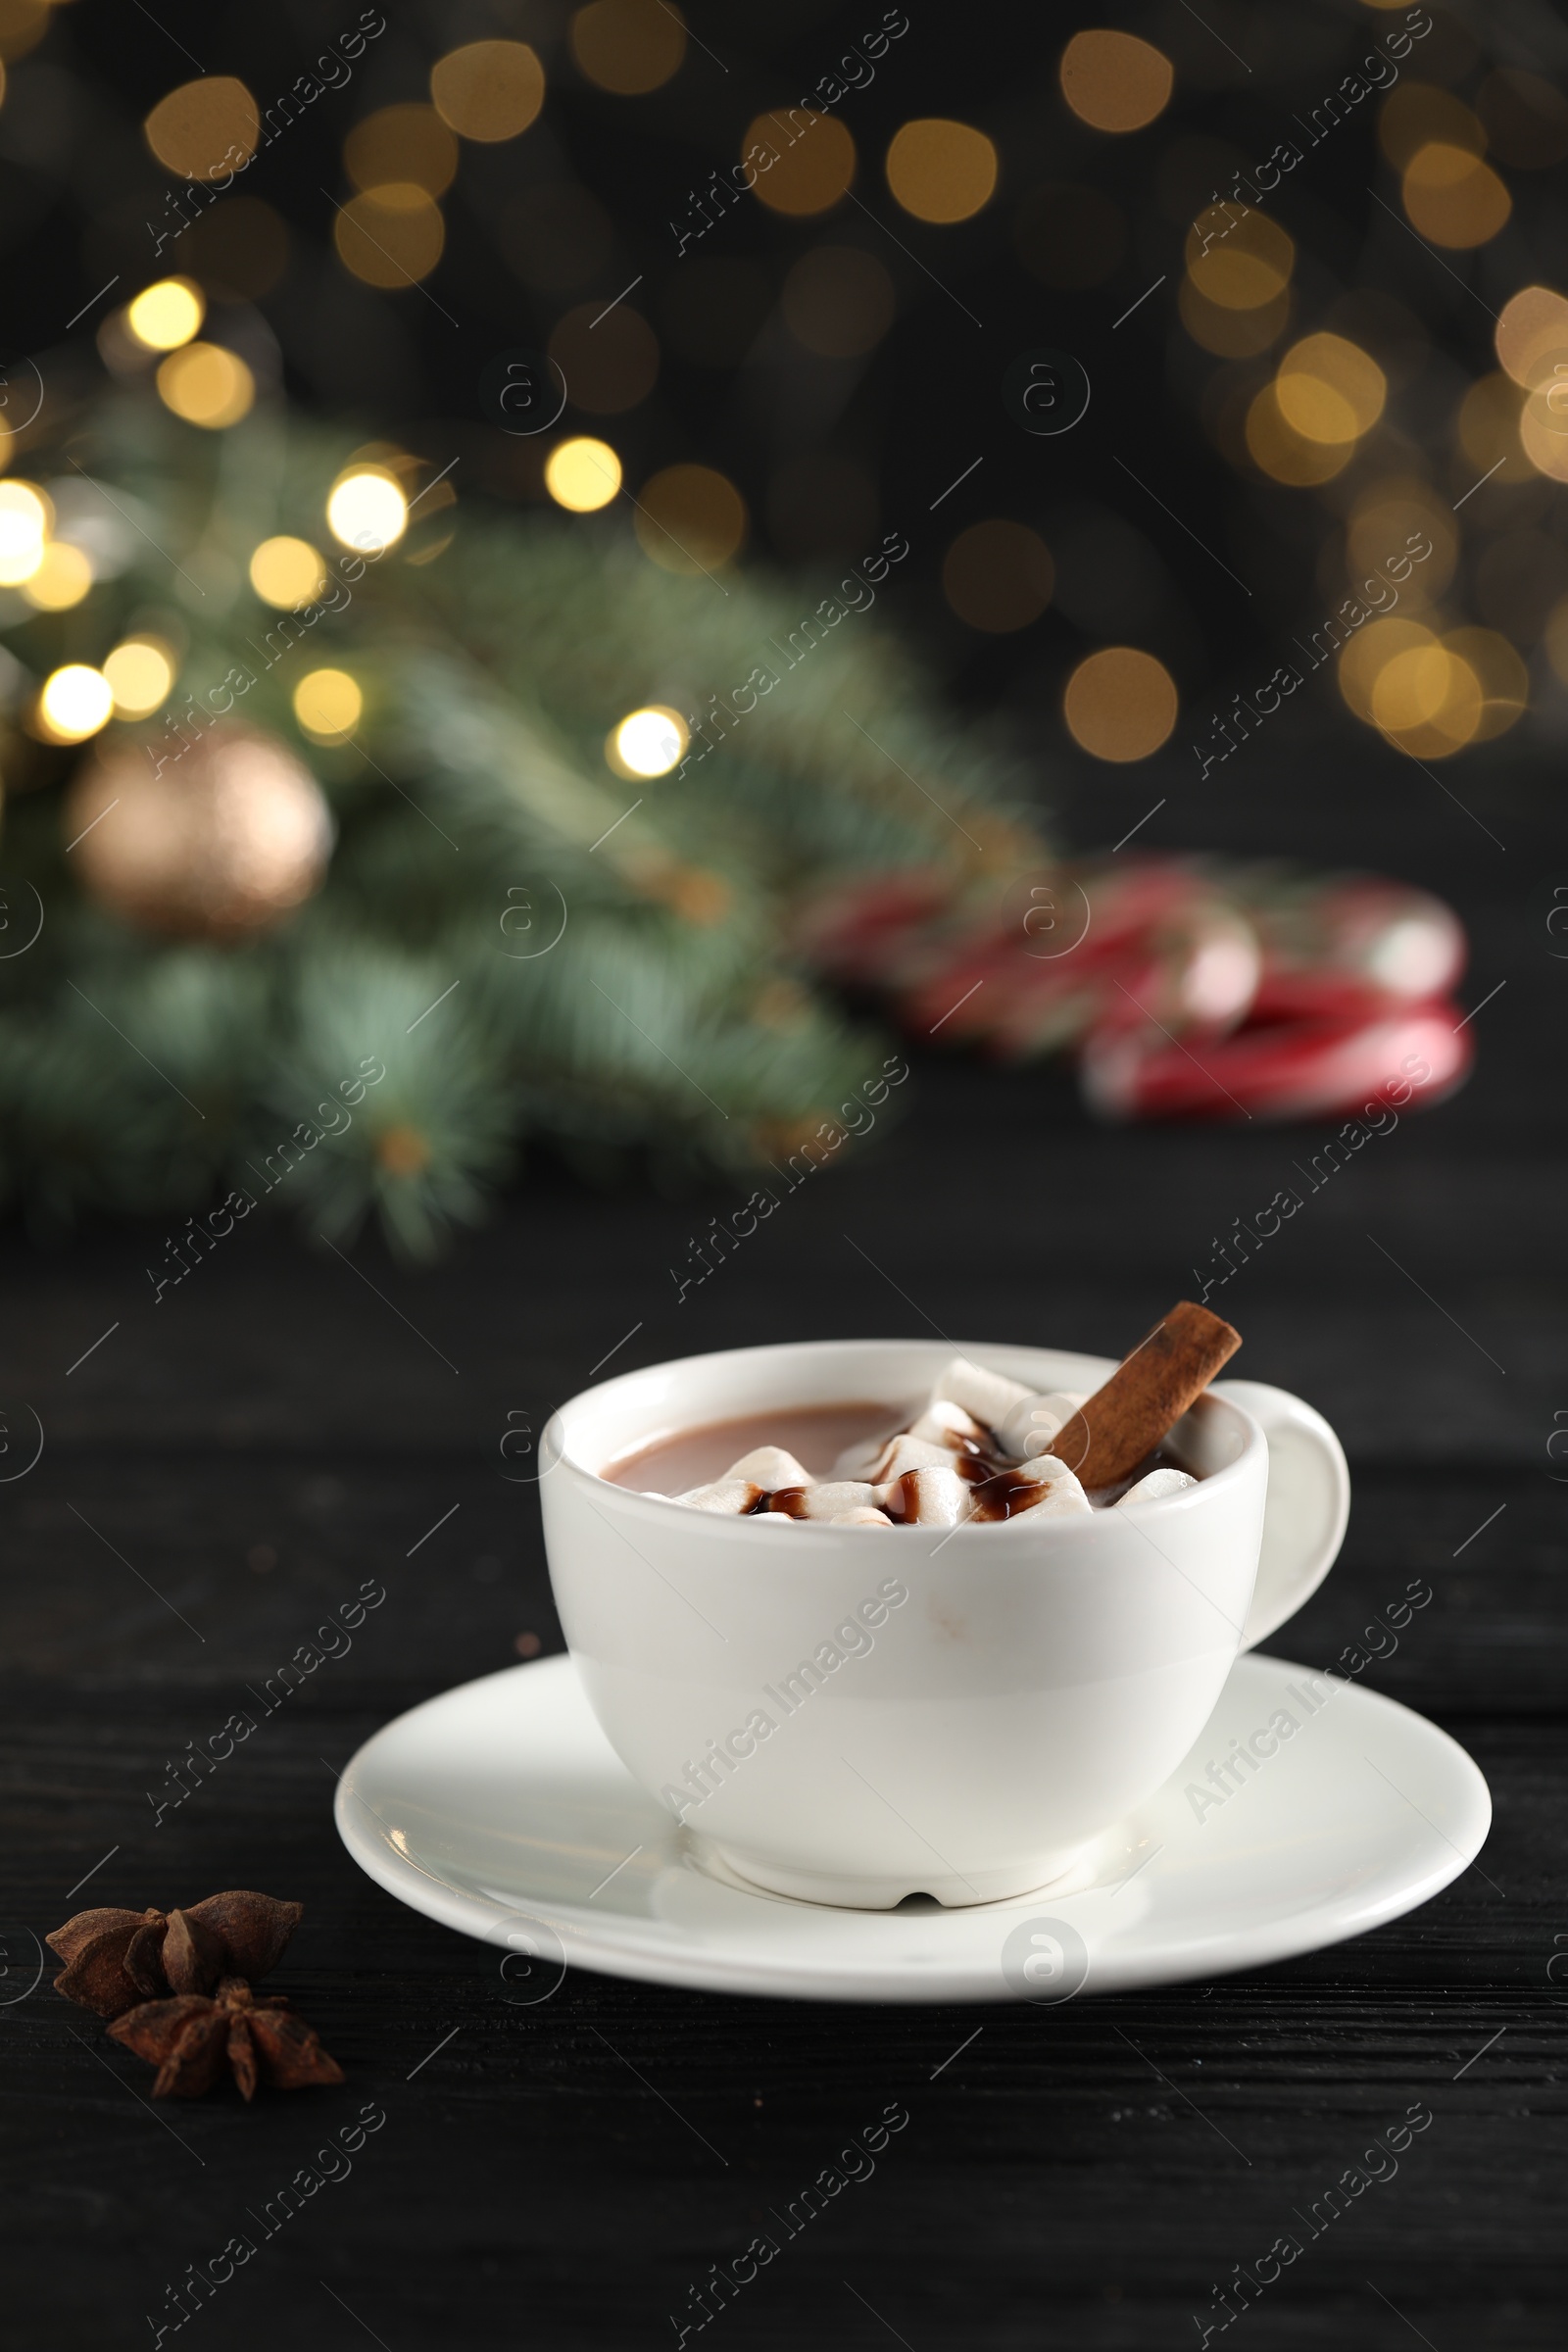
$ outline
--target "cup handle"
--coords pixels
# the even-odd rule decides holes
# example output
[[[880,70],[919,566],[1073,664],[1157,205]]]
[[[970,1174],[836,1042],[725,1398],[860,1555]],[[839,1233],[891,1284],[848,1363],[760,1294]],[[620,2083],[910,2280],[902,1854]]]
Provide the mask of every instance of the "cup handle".
[[[1257,1576],[1241,1646],[1252,1648],[1297,1611],[1315,1591],[1336,1559],[1347,1528],[1349,1505],[1349,1474],[1343,1448],[1328,1421],[1300,1398],[1268,1385],[1238,1379],[1215,1383],[1213,1392],[1248,1410],[1263,1429],[1269,1446],[1269,1475]]]

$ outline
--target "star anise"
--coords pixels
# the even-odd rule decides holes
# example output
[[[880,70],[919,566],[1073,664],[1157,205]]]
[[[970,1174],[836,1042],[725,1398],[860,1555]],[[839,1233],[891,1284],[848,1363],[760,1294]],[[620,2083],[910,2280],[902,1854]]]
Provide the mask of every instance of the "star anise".
[[[154,2097],[199,2097],[213,2087],[227,2066],[247,2102],[253,2098],[258,2080],[282,2090],[343,2082],[342,2069],[321,2049],[316,2031],[292,2015],[283,1996],[257,1996],[243,1978],[227,1976],[219,1981],[213,1997],[191,1994],[147,2002],[119,2017],[108,2029],[113,2037],[159,2069],[153,2087]]]
[[[303,1913],[303,1906],[247,1890],[227,1890],[183,1909],[135,1911],[107,1907],[83,1910],[45,1938],[67,1965],[53,1984],[64,1996],[109,2020],[164,1996],[209,1995],[223,1978],[255,1980],[274,1968]]]

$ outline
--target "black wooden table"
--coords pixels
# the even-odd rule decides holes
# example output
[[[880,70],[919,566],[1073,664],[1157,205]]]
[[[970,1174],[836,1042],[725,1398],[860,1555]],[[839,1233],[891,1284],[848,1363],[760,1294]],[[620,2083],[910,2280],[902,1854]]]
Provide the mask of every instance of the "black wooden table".
[[[1425,1711],[1467,1745],[1492,1783],[1496,1825],[1479,1863],[1426,1908],[1359,1940],[1256,1975],[1049,2009],[810,2006],[687,1994],[576,1972],[541,2006],[512,2005],[495,1954],[401,1908],[348,1861],[330,1823],[334,1775],[373,1728],[444,1687],[559,1645],[532,1493],[502,1478],[508,1414],[541,1418],[635,1324],[614,1365],[769,1337],[944,1331],[1117,1351],[1321,1139],[1296,1130],[1095,1129],[1063,1077],[924,1064],[903,1135],[808,1186],[679,1309],[668,1269],[729,1196],[591,1198],[545,1174],[441,1270],[410,1275],[364,1244],[350,1263],[247,1226],[155,1309],[146,1274],[162,1236],[103,1232],[54,1252],[4,1242],[9,1464],[24,1463],[41,1415],[43,1458],[0,1490],[5,1605],[7,2288],[12,2342],[101,2347],[164,2340],[255,2347],[671,2344],[689,2293],[893,2101],[910,2116],[875,2166],[710,2324],[730,2346],[1145,2347],[1198,2343],[1213,2287],[1254,2259],[1415,2101],[1434,2123],[1231,2330],[1252,2347],[1529,2348],[1562,2341],[1563,2032],[1568,1996],[1562,1543],[1568,1371],[1563,1355],[1561,1007],[1568,972],[1546,928],[1561,835],[1549,780],[1499,775],[1484,805],[1503,850],[1392,760],[1352,787],[1312,775],[1182,820],[1248,847],[1290,847],[1310,795],[1314,836],[1338,825],[1348,854],[1446,887],[1472,921],[1483,1050],[1479,1077],[1454,1103],[1367,1147],[1223,1296],[1247,1342],[1238,1370],[1299,1390],[1345,1433],[1356,1495],[1343,1563],[1275,1649],[1322,1665],[1416,1575],[1437,1589],[1393,1657],[1361,1679]],[[175,1903],[237,1883],[303,1899],[308,1911],[279,1980],[348,2071],[342,2089],[151,2107],[148,2071],[34,1979],[35,1936],[86,1902]],[[371,1574],[388,1597],[336,1658],[160,1822],[171,1771]],[[177,2330],[169,2289],[247,2235],[259,2248]],[[1110,839],[1137,815],[1147,782],[1099,783],[1079,833]],[[249,2223],[300,2175],[320,2183],[268,2239]],[[352,2155],[328,2154],[368,2102],[385,2120]]]

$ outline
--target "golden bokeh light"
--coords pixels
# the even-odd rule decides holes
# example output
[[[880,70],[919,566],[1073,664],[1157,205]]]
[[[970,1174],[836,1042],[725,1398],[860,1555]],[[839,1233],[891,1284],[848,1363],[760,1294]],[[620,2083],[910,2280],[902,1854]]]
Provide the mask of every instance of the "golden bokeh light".
[[[1223,309],[1249,311],[1277,301],[1289,284],[1295,261],[1295,246],[1288,234],[1263,213],[1244,207],[1215,204],[1200,212],[1188,233],[1184,253],[1191,282],[1207,301]]]
[[[1553,481],[1568,482],[1568,361],[1555,363],[1552,379],[1525,398],[1519,415],[1518,433],[1521,451],[1534,470]]]
[[[40,563],[23,584],[23,595],[37,611],[66,611],[83,601],[94,582],[91,562],[81,549],[68,542],[52,541],[45,548]]]
[[[1405,171],[1400,191],[1406,215],[1417,231],[1432,242],[1452,250],[1467,250],[1486,243],[1502,229],[1511,214],[1512,200],[1502,180],[1476,154],[1445,142],[1434,142],[1419,148]]]
[[[966,123],[947,119],[929,118],[905,122],[890,144],[884,164],[888,185],[898,204],[914,218],[938,225],[968,220],[985,208],[997,190],[999,157],[991,138]]]
[[[205,316],[205,300],[199,288],[189,279],[176,277],[160,281],[146,288],[127,305],[124,321],[131,335],[145,350],[167,352],[185,345],[198,333]]]
[[[328,496],[325,512],[329,528],[342,545],[365,552],[382,553],[401,539],[408,525],[409,506],[399,481],[388,469],[370,465],[350,467],[336,480]]]
[[[805,254],[793,265],[782,290],[781,307],[788,329],[807,348],[828,358],[855,357],[869,351],[887,331],[895,315],[895,290],[887,270],[874,255],[853,247],[820,246]]]
[[[1177,309],[1185,329],[1195,342],[1216,357],[1231,359],[1256,358],[1278,341],[1290,323],[1293,305],[1291,288],[1287,287],[1272,300],[1250,309],[1227,308],[1207,298],[1188,275],[1178,287]]]
[[[1391,616],[1368,623],[1342,651],[1337,680],[1348,707],[1399,750],[1419,760],[1446,758],[1485,735],[1503,732],[1524,709],[1526,684],[1522,663],[1506,641],[1488,630],[1457,630],[1443,638],[1414,620]]]
[[[614,771],[627,780],[650,780],[670,772],[684,757],[689,745],[689,731],[679,712],[666,706],[648,706],[627,714],[611,733],[606,744],[606,760]]]
[[[323,560],[312,545],[296,537],[278,534],[261,543],[253,553],[249,566],[249,579],[258,598],[276,609],[290,611],[315,599],[327,584]]]
[[[221,430],[243,419],[255,402],[255,379],[245,362],[222,346],[197,341],[172,352],[160,365],[156,378],[159,394],[171,411],[184,420],[208,430]]]
[[[42,564],[54,521],[53,507],[46,494],[34,485],[19,480],[0,481],[0,586],[18,586],[31,576]]]
[[[456,176],[460,151],[455,133],[431,105],[404,103],[382,108],[355,124],[344,142],[344,168],[357,189],[364,191],[398,183],[411,183],[423,189],[432,199],[443,194]]]
[[[430,93],[441,118],[461,136],[479,143],[496,143],[514,138],[528,128],[540,112],[545,94],[545,74],[538,56],[528,44],[505,39],[476,40],[447,54],[430,71]]]
[[[1472,469],[1471,481],[1487,475],[1497,484],[1513,484],[1530,478],[1532,467],[1520,440],[1520,421],[1527,395],[1506,373],[1494,370],[1471,385],[1461,404],[1456,421],[1458,449]],[[1568,338],[1562,348],[1568,358]]]
[[[1504,305],[1494,331],[1494,345],[1499,363],[1514,382],[1531,392],[1552,379],[1556,362],[1568,358],[1568,299],[1553,289],[1536,284],[1518,290]]]
[[[1290,487],[1313,487],[1333,478],[1349,461],[1355,445],[1352,440],[1336,443],[1307,437],[1293,425],[1282,411],[1277,384],[1270,381],[1254,397],[1247,411],[1244,432],[1247,451],[1259,469],[1273,480]]]
[[[147,116],[143,131],[154,156],[172,173],[197,181],[215,180],[247,164],[257,151],[262,121],[255,100],[243,82],[228,75],[206,75],[172,90]]]
[[[573,406],[593,416],[618,415],[638,405],[652,390],[659,374],[660,355],[658,340],[644,318],[622,302],[606,315],[602,301],[572,309],[559,321],[550,338],[547,354],[567,381]]]
[[[1329,382],[1317,369],[1299,363],[1299,345],[1282,363],[1274,387],[1280,415],[1295,433],[1312,442],[1333,445],[1355,442],[1362,428],[1356,406],[1337,384]],[[1379,373],[1375,409],[1381,410],[1384,385]]]
[[[1388,385],[1381,369],[1358,346],[1336,334],[1321,332],[1307,336],[1292,347],[1282,360],[1275,386],[1280,415],[1294,431],[1307,440],[1332,445],[1355,441],[1371,428],[1383,412]]]
[[[1384,154],[1396,169],[1404,172],[1422,147],[1437,141],[1480,157],[1489,145],[1481,122],[1464,103],[1446,90],[1426,82],[1410,80],[1394,89],[1384,103],[1378,122],[1378,138]]]
[[[1477,739],[1483,709],[1482,687],[1470,665],[1442,646],[1397,657],[1373,687],[1373,720],[1396,746],[1413,758],[1446,758]]]
[[[357,682],[349,673],[334,667],[322,667],[310,672],[297,683],[291,700],[295,717],[303,733],[318,744],[338,744],[356,731],[363,713],[364,696]]]
[[[1396,588],[1401,609],[1424,607],[1440,598],[1454,574],[1459,549],[1459,529],[1451,511],[1426,483],[1415,477],[1391,477],[1368,488],[1356,501],[1347,523],[1346,555],[1351,586],[1379,575]],[[1423,544],[1431,551],[1415,559]]]
[[[616,452],[606,442],[589,436],[574,436],[554,447],[545,466],[545,485],[552,500],[570,513],[596,512],[613,500],[621,488],[622,470]]]
[[[1482,691],[1474,670],[1437,639],[1395,653],[1372,679],[1370,698],[1371,722],[1398,747],[1416,758],[1446,757],[1473,740],[1481,720]]]
[[[1480,686],[1481,700],[1478,721],[1469,740],[1478,742],[1495,739],[1513,726],[1529,707],[1529,672],[1525,662],[1508,639],[1496,631],[1475,626],[1466,626],[1446,632],[1442,640],[1446,651],[1472,671]]]
[[[25,56],[42,38],[49,26],[52,15],[52,0],[5,0],[0,10],[0,58],[14,62]],[[4,89],[4,72],[0,67],[0,94]]]
[[[124,640],[104,660],[103,670],[113,697],[115,714],[124,720],[146,717],[163,706],[174,682],[175,666],[172,652],[162,641],[150,636]]]
[[[1395,660],[1435,645],[1434,631],[1413,619],[1390,615],[1365,623],[1341,650],[1335,674],[1343,699],[1355,715],[1371,724],[1373,720],[1372,695],[1377,678]]]
[[[742,496],[726,476],[711,467],[682,463],[660,470],[645,484],[639,498],[635,519],[636,535],[645,554],[662,568],[682,575],[716,571],[736,556],[748,533],[748,514]]]
[[[741,156],[755,172],[754,194],[769,209],[793,217],[808,217],[826,212],[842,201],[854,180],[857,159],[854,142],[847,128],[834,118],[796,109],[760,115],[752,121],[741,143]]]
[[[391,291],[416,285],[434,269],[445,246],[445,223],[440,208],[426,190],[413,181],[394,181],[360,192],[336,211],[333,223],[334,244],[343,265],[364,282]]]
[[[1033,530],[1015,520],[999,518],[978,522],[961,531],[947,549],[942,569],[943,592],[952,611],[969,626],[990,634],[1012,633],[1033,623],[1048,607],[1054,585],[1054,568],[1047,546]]]
[[[1075,34],[1064,49],[1059,66],[1060,86],[1067,104],[1079,119],[1099,130],[1117,134],[1135,131],[1156,119],[1170,99],[1174,78],[1172,63],[1156,48],[1133,34],[1111,29],[1086,29]]]
[[[158,370],[158,398],[190,425],[201,425],[205,433],[222,433],[226,425],[235,425],[252,411],[256,397],[256,380],[241,357],[218,343],[188,343],[179,351],[172,351]]]
[[[59,667],[47,678],[40,692],[37,709],[38,727],[47,740],[66,744],[82,742],[99,731],[114,713],[114,695],[107,676],[100,670],[78,662]]]
[[[1179,702],[1174,681],[1163,663],[1146,652],[1125,645],[1102,649],[1079,663],[1067,682],[1063,704],[1064,719],[1074,740],[1090,755],[1112,763],[1124,763],[1149,758],[1168,739],[1177,720]]]
[[[570,42],[574,59],[587,79],[614,95],[641,95],[662,86],[678,70],[684,59],[687,38],[684,21],[678,9],[660,0],[594,0],[575,11],[570,24]]]

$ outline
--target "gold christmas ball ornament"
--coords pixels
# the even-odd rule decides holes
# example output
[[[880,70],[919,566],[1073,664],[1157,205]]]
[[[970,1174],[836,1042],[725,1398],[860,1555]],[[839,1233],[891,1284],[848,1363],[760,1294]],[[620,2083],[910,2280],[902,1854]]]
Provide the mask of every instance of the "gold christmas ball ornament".
[[[79,767],[65,801],[65,836],[87,894],[134,923],[165,935],[215,941],[252,938],[272,928],[318,888],[326,868],[335,828],[317,780],[281,743],[255,729],[215,726],[174,758],[158,747],[126,744],[96,750]]]

